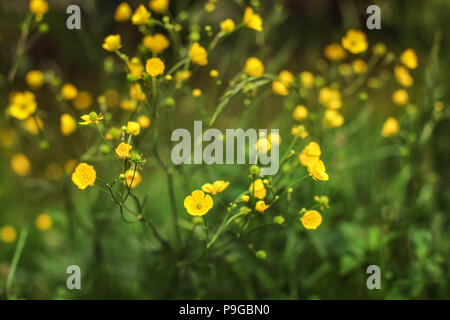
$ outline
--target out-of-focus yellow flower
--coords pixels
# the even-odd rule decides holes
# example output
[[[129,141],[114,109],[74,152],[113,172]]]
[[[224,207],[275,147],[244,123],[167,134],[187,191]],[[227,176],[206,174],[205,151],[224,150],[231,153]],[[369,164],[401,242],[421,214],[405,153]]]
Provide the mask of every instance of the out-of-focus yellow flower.
[[[150,0],[149,5],[150,9],[156,13],[161,13],[165,12],[168,8],[169,4],[169,0]]]
[[[270,206],[266,204],[263,200],[260,200],[256,202],[255,206],[255,210],[261,213],[268,209]]]
[[[294,110],[292,115],[293,119],[298,121],[302,121],[307,118],[308,114],[308,110],[305,106],[301,105],[297,105]]]
[[[321,210],[323,210],[325,208],[329,208],[329,198],[326,196],[320,196],[316,195],[315,197],[314,195],[314,200],[321,206]]]
[[[267,153],[271,148],[271,142],[266,138],[259,138],[257,141],[256,146],[255,146],[258,153]]]
[[[240,199],[241,199],[242,202],[248,202],[250,198],[248,195],[242,195]]]
[[[165,66],[163,61],[159,58],[151,58],[146,61],[146,72],[150,74],[153,77],[155,77],[164,73]]]
[[[135,135],[133,136],[139,135],[140,131],[140,126],[138,122],[130,121],[129,120],[126,127],[126,131],[128,134]]]
[[[291,134],[296,137],[300,137],[301,139],[305,139],[309,134],[308,132],[303,125],[299,125],[297,126],[293,126],[291,129]]]
[[[319,227],[323,220],[321,215],[318,211],[314,210],[308,210],[303,216],[300,220],[303,226],[307,229],[311,230],[315,230]]]
[[[137,57],[133,57],[127,62],[127,66],[131,74],[136,80],[141,79],[144,68],[141,60]]]
[[[205,9],[205,11],[210,12],[214,11],[215,9],[215,4],[212,2],[207,2],[204,7]]]
[[[282,70],[278,75],[278,77],[279,81],[283,83],[285,86],[289,88],[294,81],[294,77],[292,73],[290,71],[286,70]]]
[[[44,75],[41,71],[37,70],[30,70],[27,74],[26,73],[25,80],[28,86],[33,89],[37,89],[39,88],[43,85],[44,81]]]
[[[67,174],[69,174],[73,172],[78,163],[79,162],[75,159],[68,159],[64,165],[64,172]]]
[[[35,115],[35,116],[30,117],[25,120],[22,121],[22,125],[25,130],[32,135],[38,135],[39,131],[43,129],[43,122],[41,118],[39,116]]]
[[[139,117],[138,115],[137,121],[142,129],[146,129],[150,127],[151,123],[151,122],[150,118],[145,115],[140,115]]]
[[[141,176],[138,171],[137,171],[130,169],[125,172],[125,176],[124,185],[132,189],[136,187],[140,184],[142,180]]]
[[[354,61],[353,62],[352,64],[353,70],[356,74],[362,74],[366,72],[367,70],[367,65],[365,61],[361,59],[358,59]]]
[[[71,100],[75,99],[78,94],[78,90],[73,84],[69,83],[62,85],[60,92],[62,97],[66,100]]]
[[[280,81],[277,80],[272,82],[272,89],[275,94],[283,96],[287,96],[289,93],[289,91],[286,85],[285,85]]]
[[[211,196],[205,193],[201,190],[195,190],[189,195],[185,198],[184,202],[184,206],[189,214],[193,216],[202,216],[206,214],[213,206],[213,200]]]
[[[223,32],[228,33],[232,32],[235,28],[235,24],[233,20],[231,19],[226,19],[220,23],[220,27]]]
[[[12,169],[17,175],[21,176],[25,176],[29,174],[31,167],[30,163],[28,159],[24,154],[20,153],[16,153],[11,157],[10,161],[10,165]]]
[[[0,129],[0,144],[4,147],[10,147],[14,142],[16,138],[16,134],[15,133],[11,128],[3,127],[1,128]]]
[[[61,166],[57,163],[56,162],[52,162],[47,165],[45,169],[45,176],[50,180],[56,181],[60,179],[62,177],[63,173]]]
[[[336,43],[332,43],[324,48],[324,54],[326,58],[332,61],[336,61],[341,60],[345,58],[347,53],[346,52],[340,44]]]
[[[387,50],[387,48],[385,44],[383,43],[376,43],[372,48],[372,50],[373,54],[381,56],[384,56],[386,54]]]
[[[329,177],[327,173],[326,174],[326,169],[324,164],[322,160],[319,160],[312,163],[309,163],[307,167],[309,173],[311,177],[315,180],[325,181],[329,180]]]
[[[184,71],[180,70],[176,72],[175,77],[175,81],[177,82],[181,82],[187,80],[191,75],[191,71],[188,70]]]
[[[120,97],[117,91],[113,89],[107,89],[103,94],[103,95],[105,98],[105,102],[108,107],[113,108],[119,105],[120,99]]]
[[[6,225],[0,229],[0,236],[2,241],[6,243],[10,243],[14,241],[17,237],[17,234],[15,228],[9,225]]]
[[[132,9],[131,8],[127,2],[121,2],[116,8],[114,15],[114,20],[117,22],[124,22],[130,19],[132,13]]]
[[[391,137],[397,134],[399,130],[399,124],[396,118],[392,117],[390,117],[384,122],[381,133],[383,137]]]
[[[264,66],[262,62],[258,58],[254,57],[251,57],[246,60],[244,71],[250,76],[253,77],[258,77],[263,75],[264,73]]]
[[[267,138],[267,139],[269,142],[270,146],[276,146],[280,145],[282,140],[280,135],[278,134],[280,133],[270,133]]]
[[[92,106],[93,99],[91,94],[87,91],[80,91],[75,98],[72,103],[75,108],[79,110],[83,110],[88,108],[91,106]]]
[[[406,50],[401,54],[400,59],[403,64],[410,69],[414,69],[417,68],[418,64],[418,59],[417,55],[413,49],[410,48]]]
[[[202,186],[201,188],[204,192],[209,193],[213,195],[215,195],[222,192],[223,191],[229,186],[229,181],[219,180],[218,180],[212,183],[207,183],[203,185]]]
[[[99,121],[104,119],[104,117],[101,113],[97,114],[97,113],[93,111],[88,114],[83,115],[80,117],[83,121],[84,122],[79,122],[80,125],[89,125],[93,123],[98,125]]]
[[[144,46],[148,48],[151,52],[157,53],[161,53],[166,49],[167,49],[170,44],[169,40],[167,38],[164,34],[160,33],[156,33],[153,35],[148,35],[143,38],[142,42]]]
[[[320,90],[319,95],[319,102],[321,103],[328,108],[333,109],[338,109],[342,107],[341,95],[339,91],[337,90],[326,87],[325,87]]]
[[[150,18],[151,14],[146,8],[144,5],[140,4],[133,14],[132,17],[132,24],[137,25],[145,24],[149,18]]]
[[[104,40],[103,45],[102,43],[102,48],[108,51],[112,52],[117,50],[121,48],[122,46],[121,41],[121,37],[119,34],[116,34],[112,35],[108,35]]]
[[[189,56],[194,63],[203,66],[207,64],[208,62],[208,54],[205,48],[204,48],[197,42],[196,42],[192,44],[189,54]]]
[[[52,227],[53,223],[51,217],[47,214],[41,214],[39,215],[38,215],[35,221],[36,227],[41,231],[46,231],[50,229]]]
[[[409,99],[409,97],[407,91],[403,89],[397,89],[393,94],[392,99],[395,104],[399,106],[402,106],[408,103]]]
[[[137,101],[145,101],[147,98],[145,94],[142,90],[141,86],[139,83],[135,83],[130,86],[129,94],[131,98]]]
[[[85,189],[89,186],[93,186],[95,182],[96,178],[96,172],[93,166],[83,162],[83,163],[78,164],[75,170],[72,174],[71,179],[74,184],[81,190]]]
[[[314,84],[315,77],[314,76],[311,72],[307,71],[304,71],[300,73],[300,81],[302,86],[306,88],[312,88]]]
[[[250,195],[254,196],[254,197],[262,200],[263,199],[266,197],[267,191],[262,180],[263,179],[256,179],[250,186],[249,191]]]
[[[137,107],[137,104],[135,100],[125,100],[121,102],[120,105],[121,108],[126,111],[135,111]]]
[[[36,111],[37,105],[34,94],[28,90],[23,92],[17,92],[10,95],[10,102],[8,112],[9,110],[10,115],[17,119],[22,120],[26,119],[30,116]]]
[[[40,20],[42,17],[48,10],[48,3],[44,0],[30,0],[29,5],[29,10],[34,13],[37,17],[38,19],[36,20]]]
[[[106,139],[109,140],[115,140],[120,138],[122,134],[122,130],[119,128],[115,126],[109,128],[106,133],[105,136]]]
[[[365,33],[359,30],[351,29],[350,29],[342,39],[341,42],[343,47],[352,53],[355,54],[361,53],[366,51],[368,47],[368,45]]]
[[[262,22],[263,24],[262,19],[258,14],[254,13],[253,9],[251,7],[247,7],[245,11],[243,19],[243,23],[249,28],[258,31],[263,31]]]
[[[202,95],[202,91],[199,89],[197,88],[192,91],[192,96],[196,98],[200,97]]]
[[[321,150],[319,144],[315,142],[310,142],[301,152],[299,155],[299,159],[300,163],[304,166],[307,166],[319,160],[321,155]]]
[[[218,70],[214,69],[212,69],[209,74],[211,76],[209,77],[216,78],[220,75],[219,74]]]
[[[344,118],[337,110],[329,109],[325,111],[323,121],[324,126],[328,128],[333,128],[342,126],[344,122]]]
[[[400,65],[396,65],[394,68],[394,73],[397,80],[402,86],[406,87],[410,87],[413,83],[413,79],[408,70],[408,69]]]
[[[76,129],[76,121],[70,114],[66,113],[65,113],[61,115],[60,120],[60,128],[61,132],[64,136],[68,136],[72,134]]]
[[[129,157],[129,153],[132,148],[132,146],[124,142],[122,142],[116,147],[115,152],[118,156],[120,159],[124,159],[128,157]]]

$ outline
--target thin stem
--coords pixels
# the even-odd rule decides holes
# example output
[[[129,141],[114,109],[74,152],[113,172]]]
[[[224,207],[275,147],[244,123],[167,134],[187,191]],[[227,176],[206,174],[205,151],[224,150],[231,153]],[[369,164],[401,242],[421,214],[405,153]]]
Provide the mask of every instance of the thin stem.
[[[9,298],[9,294],[10,290],[15,274],[17,267],[25,245],[28,233],[28,232],[27,228],[23,228],[21,231],[18,242],[13,258],[11,265],[10,271],[9,271],[6,283],[6,294],[8,300]]]

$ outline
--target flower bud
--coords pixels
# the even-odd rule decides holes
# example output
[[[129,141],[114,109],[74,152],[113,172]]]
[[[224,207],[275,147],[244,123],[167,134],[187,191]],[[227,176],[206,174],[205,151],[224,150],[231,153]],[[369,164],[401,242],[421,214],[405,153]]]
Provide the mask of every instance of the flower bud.
[[[267,253],[263,250],[258,250],[255,254],[256,258],[261,259],[263,260],[267,258]]]

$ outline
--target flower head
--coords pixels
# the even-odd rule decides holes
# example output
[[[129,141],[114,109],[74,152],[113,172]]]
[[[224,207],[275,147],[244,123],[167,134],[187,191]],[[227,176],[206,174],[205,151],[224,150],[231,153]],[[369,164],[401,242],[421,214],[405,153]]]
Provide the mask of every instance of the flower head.
[[[308,71],[304,71],[300,73],[300,82],[303,87],[308,88],[312,88],[312,87],[314,84],[315,78],[313,74],[310,72]]]
[[[161,13],[165,12],[168,8],[169,4],[169,0],[150,0],[149,5],[150,9],[153,11],[157,13]]]
[[[151,52],[157,53],[161,53],[170,45],[169,41],[165,35],[161,33],[156,33],[153,35],[148,35],[143,38],[142,43],[144,46],[148,48]]]
[[[314,230],[318,228],[322,222],[322,220],[323,220],[321,215],[318,211],[314,210],[308,210],[303,216],[300,220],[303,226],[307,229]]]
[[[277,80],[272,82],[272,89],[275,94],[282,96],[287,96],[289,93],[288,87],[280,81]]]
[[[414,69],[417,68],[418,64],[418,60],[417,55],[413,49],[410,48],[406,50],[401,54],[400,59],[403,64],[410,69]]]
[[[50,229],[52,227],[53,223],[51,217],[47,214],[41,214],[36,218],[35,223],[37,228],[42,231],[46,231]]]
[[[15,119],[23,120],[27,118],[32,115],[36,111],[37,105],[34,94],[28,90],[24,92],[20,92],[14,93],[10,96],[9,112]]]
[[[20,176],[25,176],[29,174],[30,170],[30,163],[28,159],[24,154],[20,153],[16,153],[11,157],[10,164],[11,167],[14,172],[15,173]]]
[[[27,74],[26,73],[25,80],[28,86],[33,89],[37,89],[41,87],[43,85],[44,81],[44,75],[41,71],[37,70],[30,70]]]
[[[262,23],[263,23],[261,18],[257,13],[256,15],[251,7],[247,7],[245,11],[243,19],[243,23],[249,28],[257,31],[261,31],[263,30]]]
[[[110,51],[112,52],[117,50],[121,48],[122,47],[121,40],[121,36],[118,34],[114,34],[116,35],[108,35],[104,40],[103,45],[102,43],[102,48],[108,51]]]
[[[231,19],[226,19],[220,23],[220,27],[223,32],[228,33],[232,32],[235,28],[235,24],[233,20]]]
[[[262,62],[258,58],[254,57],[251,57],[246,60],[244,71],[250,76],[253,77],[258,77],[263,75],[264,73],[264,66]]]
[[[383,137],[391,137],[395,135],[396,135],[399,130],[399,124],[396,118],[392,117],[389,117],[385,122],[383,125],[381,133]]]
[[[0,237],[3,242],[8,243],[12,242],[16,239],[17,235],[17,233],[14,227],[7,225],[0,229]]]
[[[78,94],[78,90],[77,89],[73,84],[69,83],[62,85],[60,92],[62,97],[66,100],[71,100],[76,98]]]
[[[129,157],[129,153],[132,148],[132,146],[124,142],[121,142],[117,147],[115,150],[115,152],[119,157],[119,158],[123,159]]]
[[[330,109],[338,109],[342,107],[342,104],[341,95],[339,91],[328,87],[324,87],[320,90],[319,95],[319,102],[325,106]]]
[[[337,110],[329,109],[325,111],[323,121],[324,126],[328,128],[333,128],[342,126],[344,122],[344,118]]]
[[[261,213],[268,209],[270,206],[266,204],[265,203],[263,200],[260,200],[256,202],[255,206],[255,210]]]
[[[407,91],[403,89],[397,89],[393,94],[392,98],[394,103],[399,106],[402,106],[408,103],[409,99],[409,97]]]
[[[126,21],[130,19],[132,13],[132,9],[131,8],[127,2],[121,2],[117,7],[114,14],[114,20],[117,22],[122,22]]]
[[[294,110],[292,115],[293,119],[298,121],[302,121],[306,119],[308,115],[308,110],[305,106],[301,105],[297,105]]]
[[[319,144],[315,142],[310,142],[301,152],[299,155],[299,159],[300,163],[304,166],[307,166],[319,160],[321,155],[321,150]]]
[[[341,42],[343,47],[352,53],[355,54],[361,53],[366,51],[368,47],[368,45],[365,33],[359,30],[350,29],[342,39]]]
[[[97,113],[93,111],[91,113],[83,115],[80,117],[83,121],[84,122],[79,122],[80,125],[89,125],[93,123],[98,125],[99,121],[104,119],[104,117],[101,113],[97,114]]]
[[[147,60],[146,65],[146,71],[153,77],[155,77],[164,73],[165,66],[163,61],[159,58],[151,58]]]
[[[193,43],[189,52],[189,56],[194,63],[203,66],[207,64],[208,62],[208,54],[205,48],[203,48],[198,42],[194,42],[196,43]]]
[[[347,54],[343,47],[338,43],[332,43],[324,48],[324,54],[326,58],[332,61],[336,61],[341,60],[345,58]]]
[[[329,180],[329,177],[327,173],[326,174],[326,169],[324,164],[322,160],[317,160],[317,161],[309,163],[307,167],[310,175],[314,180],[326,181]]]
[[[130,169],[125,172],[125,177],[124,184],[128,187],[132,189],[136,187],[140,184],[142,180],[141,176],[138,171]]]
[[[193,216],[202,216],[206,214],[213,206],[213,200],[211,196],[206,194],[201,190],[195,190],[189,195],[185,198],[184,202],[184,206],[189,214]]]
[[[229,182],[227,181],[222,180],[218,180],[212,183],[207,183],[203,185],[202,186],[201,188],[204,192],[209,193],[213,195],[215,195],[222,192],[223,191],[229,186]]]
[[[132,17],[132,24],[137,25],[145,24],[149,18],[150,18],[151,14],[146,8],[144,5],[140,4],[133,14]]]
[[[291,129],[291,134],[296,137],[300,137],[301,139],[305,139],[309,134],[304,125],[299,125],[297,126],[293,126]]]
[[[29,10],[35,14],[38,18],[39,21],[48,10],[48,3],[44,0],[30,0],[29,5]]]
[[[145,115],[140,115],[139,117],[138,115],[137,121],[142,129],[146,129],[150,127],[151,123],[151,122],[150,118]]]
[[[76,129],[76,122],[74,118],[69,114],[67,113],[65,113],[61,115],[60,120],[60,129],[62,133],[64,136],[68,136],[73,133]]]
[[[142,88],[140,84],[139,83],[135,83],[130,86],[129,94],[131,98],[137,101],[144,101],[147,99],[146,95],[142,90]]]
[[[265,198],[267,193],[266,189],[262,180],[263,179],[256,179],[251,185],[249,189],[249,193],[256,198],[261,200]]]
[[[80,190],[84,190],[85,189],[89,186],[93,186],[95,182],[96,178],[96,172],[93,166],[83,162],[83,163],[78,164],[71,176],[72,181]]]
[[[144,68],[141,60],[137,57],[133,57],[127,62],[127,66],[130,71],[131,75],[137,80],[142,78],[142,74],[144,70]]]
[[[87,91],[80,91],[72,102],[74,107],[79,110],[83,110],[88,108],[92,105],[93,99],[91,94]]]
[[[402,86],[406,87],[410,87],[413,83],[414,82],[407,68],[404,67],[400,65],[398,65],[394,67],[394,74],[397,80]]]
[[[138,122],[130,121],[127,124],[126,128],[126,132],[129,134],[136,136],[137,135],[140,133],[140,126]]]

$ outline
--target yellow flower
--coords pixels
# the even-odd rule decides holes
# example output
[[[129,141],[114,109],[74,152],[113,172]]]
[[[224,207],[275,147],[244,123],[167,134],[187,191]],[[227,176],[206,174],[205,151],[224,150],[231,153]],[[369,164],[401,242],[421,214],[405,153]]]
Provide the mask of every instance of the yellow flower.
[[[383,43],[376,43],[372,48],[372,50],[373,54],[381,56],[384,56],[386,54],[387,48],[385,44]]]
[[[150,0],[149,5],[150,9],[157,13],[161,13],[165,12],[168,8],[169,4],[169,0]]]
[[[260,200],[256,202],[255,206],[255,210],[261,213],[268,209],[270,206],[266,204],[265,203],[263,200]]]
[[[44,0],[30,0],[29,5],[29,10],[35,14],[38,18],[39,21],[48,10],[48,3]]]
[[[403,89],[399,89],[394,92],[392,97],[393,101],[396,105],[401,106],[405,105],[409,101],[409,97],[407,91]]]
[[[165,66],[163,61],[159,58],[151,58],[147,60],[146,65],[146,71],[153,77],[155,77],[164,73]]]
[[[318,161],[320,158],[321,154],[321,150],[319,144],[315,142],[310,142],[302,151],[299,155],[299,159],[300,163],[304,166],[308,166],[308,165]]]
[[[102,43],[102,48],[108,51],[112,52],[117,50],[121,48],[122,47],[121,42],[121,36],[118,34],[114,34],[116,35],[108,35],[104,40],[103,45]]]
[[[352,53],[355,54],[361,53],[366,51],[368,46],[366,36],[364,32],[358,30],[350,29],[342,39],[341,42],[343,47]]]
[[[53,163],[49,163],[45,169],[45,175],[49,180],[53,180],[56,181],[60,179],[63,174],[63,172],[59,164],[55,162],[51,162]]]
[[[101,113],[97,114],[96,112],[91,112],[91,113],[83,115],[80,117],[83,121],[84,122],[79,122],[80,125],[88,125],[93,123],[98,124],[100,120],[103,120],[104,118],[102,114]]]
[[[124,142],[121,142],[117,147],[114,152],[118,155],[120,159],[124,159],[128,157],[129,157],[129,153],[132,148],[132,146]]]
[[[0,144],[4,147],[10,147],[14,142],[16,138],[16,135],[14,131],[10,128],[6,127],[2,127],[1,129],[0,127]]]
[[[305,106],[301,105],[299,105],[295,107],[295,108],[292,115],[293,119],[298,121],[302,121],[307,118],[308,114],[308,110]]]
[[[87,91],[80,91],[72,102],[72,103],[75,108],[79,110],[83,110],[88,108],[92,105],[93,99],[91,94]]]
[[[30,70],[27,74],[26,73],[25,80],[28,86],[33,89],[37,89],[41,87],[43,85],[44,81],[44,76],[42,72],[38,70]]]
[[[263,75],[265,70],[263,64],[258,58],[254,57],[251,57],[246,60],[244,71],[250,76],[253,77],[258,77]]]
[[[212,69],[209,74],[211,76],[209,77],[216,78],[220,75],[219,74],[218,70],[214,69]]]
[[[391,137],[395,135],[396,135],[399,130],[399,124],[395,117],[389,117],[385,122],[383,125],[381,133],[383,137]]]
[[[78,163],[76,159],[69,159],[64,165],[64,171],[67,175],[68,174],[72,173]]]
[[[248,195],[242,195],[241,197],[241,201],[244,202],[248,202],[250,198]]]
[[[303,125],[299,125],[297,126],[293,126],[291,129],[291,134],[296,137],[300,137],[301,139],[305,139],[309,134],[308,132]]]
[[[207,2],[204,7],[205,9],[205,11],[210,12],[214,11],[215,9],[215,4],[212,2]]]
[[[278,77],[279,81],[287,87],[289,88],[294,81],[294,76],[290,71],[286,70],[282,70],[278,75]]]
[[[14,93],[10,96],[9,112],[15,119],[23,120],[27,118],[31,115],[36,111],[37,105],[34,94],[29,91],[20,92]]]
[[[337,90],[326,87],[325,87],[320,90],[319,95],[319,102],[324,105],[328,108],[333,109],[338,109],[342,107],[341,95],[339,91]]]
[[[131,98],[137,101],[144,101],[147,99],[146,95],[142,90],[141,86],[139,83],[135,83],[130,86],[129,94]]]
[[[318,211],[314,210],[308,210],[303,216],[300,220],[303,226],[307,229],[314,230],[318,228],[322,222],[322,217],[320,213]]]
[[[228,187],[229,183],[230,182],[222,180],[218,180],[214,182],[212,183],[214,184],[208,183],[204,184],[201,188],[204,192],[209,193],[213,195],[215,195],[222,192],[223,191]]]
[[[328,128],[333,128],[342,126],[344,122],[344,118],[338,111],[331,109],[327,109],[329,110],[326,110],[324,115],[323,122],[324,126]]]
[[[125,172],[125,176],[124,185],[129,188],[132,189],[136,187],[140,184],[142,180],[141,176],[138,171],[137,171],[130,169]]]
[[[175,75],[175,81],[177,82],[181,82],[187,80],[191,75],[191,71],[187,70],[185,71],[177,71]]]
[[[108,89],[103,93],[103,97],[104,95],[106,101],[105,102],[108,107],[112,108],[118,106],[120,101],[120,97],[117,91],[113,89]]]
[[[140,126],[138,122],[130,121],[127,124],[126,128],[126,132],[129,134],[136,136],[137,135],[140,133]]]
[[[137,104],[135,100],[125,100],[121,102],[120,105],[121,108],[126,111],[135,111],[137,107]]]
[[[307,71],[304,71],[300,73],[300,81],[302,86],[306,88],[311,88],[314,84],[315,78],[313,74],[311,72]]]
[[[413,83],[413,79],[410,74],[407,68],[404,67],[400,65],[398,65],[394,67],[394,73],[397,80],[402,86],[406,87],[410,87]]]
[[[151,14],[145,7],[144,5],[140,4],[138,8],[135,11],[132,16],[132,24],[137,25],[145,24],[149,18],[150,18]]]
[[[410,48],[406,50],[401,54],[400,59],[403,64],[410,69],[414,69],[417,68],[418,64],[418,60],[417,55],[414,50]]]
[[[117,22],[122,22],[126,21],[130,19],[132,13],[132,9],[131,8],[127,2],[121,2],[117,7],[114,14],[114,20]]]
[[[68,136],[72,134],[76,129],[76,122],[74,118],[69,114],[67,113],[65,113],[61,115],[60,120],[60,129],[62,133],[64,136]]]
[[[50,229],[52,227],[53,223],[51,217],[47,214],[41,214],[36,218],[35,223],[37,228],[42,231],[46,231]]]
[[[280,133],[270,133],[267,139],[269,143],[269,146],[276,145],[276,146],[280,145],[281,141],[282,140],[280,135],[278,134]],[[269,149],[270,151],[270,148]]]
[[[130,71],[131,74],[136,80],[141,79],[144,68],[141,60],[137,57],[133,57],[127,62],[127,66]]]
[[[207,64],[208,62],[208,54],[205,48],[203,48],[198,42],[194,42],[192,46],[189,53],[189,56],[193,62],[199,65],[203,66]]]
[[[22,125],[26,131],[32,135],[38,135],[39,131],[43,129],[43,124],[42,120],[39,116],[35,115],[31,117],[30,117],[25,120],[22,121]]]
[[[351,75],[353,70],[351,65],[347,63],[341,63],[338,68],[339,74],[343,76],[347,76]]]
[[[28,159],[24,154],[20,153],[16,153],[11,157],[10,164],[11,167],[14,172],[15,173],[20,176],[25,176],[29,174],[30,170],[30,163]]]
[[[189,195],[185,198],[184,202],[184,206],[189,214],[193,216],[202,216],[206,214],[213,206],[213,200],[210,195],[206,195],[203,191],[199,190],[195,190]]]
[[[258,139],[255,147],[259,154],[260,153],[267,153],[271,148],[271,142],[266,138],[261,138],[259,139]]]
[[[256,15],[251,7],[247,7],[245,11],[243,19],[243,23],[249,28],[257,31],[261,31],[263,30],[261,17],[257,14]]]
[[[72,181],[80,190],[84,190],[85,189],[89,186],[93,186],[95,182],[96,178],[96,172],[93,166],[83,162],[83,163],[78,164],[71,176]]]
[[[142,129],[146,129],[150,127],[151,123],[151,122],[150,118],[145,115],[140,115],[139,117],[138,115],[137,121]]]
[[[144,46],[148,48],[151,52],[157,53],[161,53],[166,49],[167,49],[169,45],[169,41],[165,35],[161,33],[157,33],[153,35],[148,35],[143,38],[142,42]]]
[[[69,83],[67,83],[62,86],[60,91],[61,95],[64,99],[69,100],[75,99],[78,94],[78,90],[77,89],[73,84]]]
[[[197,98],[201,96],[202,95],[202,91],[199,89],[197,88],[193,90],[192,93],[193,97]]]
[[[11,226],[7,225],[0,229],[0,236],[3,242],[8,243],[12,242],[16,239],[17,235],[15,228]]]
[[[280,81],[273,81],[272,84],[272,89],[275,94],[283,96],[287,96],[289,93],[289,91],[287,87]]]
[[[325,181],[329,180],[329,177],[327,173],[326,174],[326,169],[324,164],[322,160],[318,160],[316,161],[308,164],[307,168],[310,175],[315,180]]]
[[[262,179],[256,179],[251,185],[249,189],[250,195],[262,200],[263,199],[266,197],[267,192],[263,182]]]
[[[362,74],[366,72],[367,70],[367,65],[365,61],[361,59],[358,59],[354,61],[353,62],[352,64],[353,70],[356,74]]]
[[[226,19],[220,23],[220,27],[223,32],[228,33],[232,32],[235,28],[235,24],[233,20],[231,19]]]
[[[326,58],[332,61],[336,61],[341,60],[345,58],[347,53],[346,52],[339,43],[332,43],[324,48],[324,54]]]

